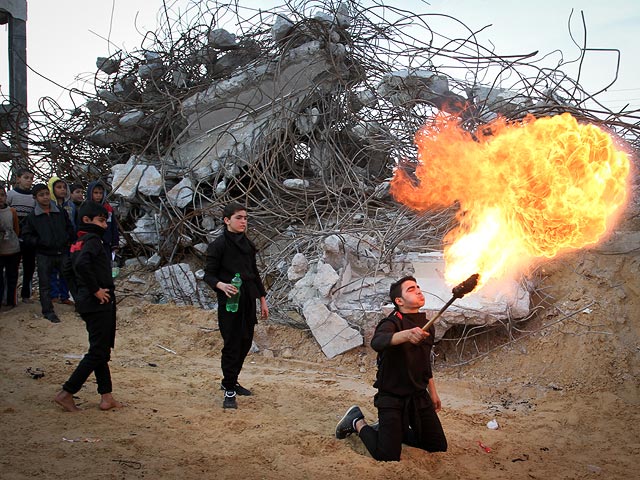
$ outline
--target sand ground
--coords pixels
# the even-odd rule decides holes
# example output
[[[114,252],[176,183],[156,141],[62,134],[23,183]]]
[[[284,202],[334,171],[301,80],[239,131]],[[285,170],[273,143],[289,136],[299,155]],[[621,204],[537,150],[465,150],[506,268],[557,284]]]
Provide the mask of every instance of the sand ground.
[[[455,479],[632,479],[640,472],[639,323],[638,254],[614,257],[601,252],[579,253],[549,266],[544,289],[555,305],[525,327],[526,337],[495,350],[466,365],[452,366],[457,361],[436,362],[435,375],[443,405],[441,419],[450,444],[447,453],[431,454],[404,446],[401,462],[374,462],[355,435],[341,441],[334,438],[335,424],[349,406],[358,403],[371,421],[377,415],[372,403],[375,356],[367,345],[328,361],[307,331],[270,323],[259,324],[255,339],[261,350],[249,355],[240,379],[255,395],[239,398],[237,411],[224,411],[221,406],[219,355],[221,343],[214,312],[172,305],[152,305],[126,298],[119,306],[117,340],[111,363],[115,397],[127,404],[123,409],[101,412],[93,376],[76,397],[82,413],[64,413],[52,399],[88,347],[83,322],[68,305],[56,307],[63,323],[53,325],[41,317],[38,304],[0,311],[0,354],[1,474],[2,479],[55,478],[113,479],[203,478],[292,479],[349,478],[387,479],[422,478]],[[486,427],[493,418],[500,424],[496,431]]]

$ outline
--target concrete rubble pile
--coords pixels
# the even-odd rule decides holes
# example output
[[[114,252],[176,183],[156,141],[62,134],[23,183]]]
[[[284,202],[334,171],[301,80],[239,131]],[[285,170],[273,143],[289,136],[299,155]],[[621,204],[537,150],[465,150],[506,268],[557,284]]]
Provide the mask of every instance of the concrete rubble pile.
[[[297,324],[306,323],[329,359],[368,340],[388,298],[389,284],[404,274],[415,273],[427,292],[434,292],[427,300],[429,312],[434,313],[448,300],[447,287],[432,265],[443,267],[442,257],[435,253],[452,214],[441,214],[441,226],[420,231],[421,220],[399,208],[388,195],[388,181],[397,156],[411,151],[411,136],[416,127],[384,116],[387,111],[400,118],[409,117],[416,104],[457,114],[468,111],[469,101],[483,102],[483,115],[488,118],[534,103],[516,93],[476,87],[466,98],[451,91],[449,77],[428,69],[400,69],[369,75],[351,40],[360,14],[349,1],[327,11],[317,11],[307,19],[277,14],[270,25],[270,38],[239,37],[223,29],[211,29],[201,47],[180,64],[163,53],[145,50],[140,58],[98,58],[97,67],[107,78],[87,105],[89,142],[109,152],[111,192],[130,248],[144,254],[134,260],[155,271],[155,279],[168,298],[179,304],[215,308],[215,296],[201,280],[205,246],[219,232],[221,207],[231,199],[248,199],[252,221],[250,233],[262,248],[260,255],[275,315]],[[442,318],[438,339],[453,324],[487,325],[508,318],[523,318],[529,313],[528,289],[515,285],[511,297],[460,300]],[[193,71],[208,78],[208,86],[193,87]],[[166,91],[180,92],[180,101],[167,101]]]

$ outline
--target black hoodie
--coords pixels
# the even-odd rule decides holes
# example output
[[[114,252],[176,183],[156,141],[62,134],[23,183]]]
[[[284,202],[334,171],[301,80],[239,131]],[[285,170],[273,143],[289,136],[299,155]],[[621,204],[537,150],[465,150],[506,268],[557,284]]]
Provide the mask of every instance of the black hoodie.
[[[429,380],[432,376],[430,356],[436,328],[432,325],[429,330],[429,336],[417,346],[409,342],[391,346],[391,338],[395,333],[417,327],[423,327],[427,322],[425,313],[401,313],[396,311],[381,321],[377,326],[371,341],[371,347],[378,352],[378,369],[376,381],[373,386],[382,392],[397,396],[409,396],[426,391]]]

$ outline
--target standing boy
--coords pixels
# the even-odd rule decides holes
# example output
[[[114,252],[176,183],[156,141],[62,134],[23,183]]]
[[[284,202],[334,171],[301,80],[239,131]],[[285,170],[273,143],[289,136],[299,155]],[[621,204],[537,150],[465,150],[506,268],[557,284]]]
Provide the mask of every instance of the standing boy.
[[[77,218],[78,214],[78,210],[84,200],[84,190],[83,186],[77,183],[72,183],[69,187],[70,197],[69,201],[70,213],[71,221],[74,227],[74,232],[78,230],[79,219]]]
[[[16,179],[13,189],[7,192],[7,203],[16,210],[20,223],[20,230],[23,231],[24,223],[28,214],[34,210],[35,205],[35,201],[31,191],[34,178],[34,173],[30,170],[26,168],[18,168],[15,174]],[[20,238],[20,254],[22,263],[23,273],[21,292],[21,298],[24,303],[34,303],[31,298],[32,292],[32,280],[36,266],[36,254],[33,248],[25,244],[22,238]]]
[[[48,183],[49,190],[53,201],[59,209],[67,215],[73,227],[74,234],[75,236],[75,227],[74,223],[69,190],[66,183],[57,176],[53,176]],[[60,270],[54,268],[51,274],[50,281],[50,295],[53,303],[58,302],[69,305],[74,305],[71,300],[68,286]]]
[[[59,323],[60,320],[54,311],[53,305],[50,295],[50,276],[54,269],[62,270],[63,261],[71,242],[75,237],[70,220],[64,211],[60,210],[51,200],[49,189],[46,184],[37,184],[31,189],[36,202],[36,208],[26,217],[23,233],[23,242],[36,251],[36,258],[41,308],[43,316],[53,323]]]
[[[256,299],[260,299],[261,317],[265,319],[269,316],[266,300],[266,292],[259,274],[256,262],[256,247],[246,235],[247,223],[247,212],[245,207],[235,202],[224,207],[223,218],[225,225],[223,233],[208,245],[204,281],[217,292],[218,306],[218,318],[221,335],[224,343],[221,358],[221,365],[223,376],[221,387],[225,392],[222,408],[237,408],[236,395],[251,395],[251,391],[241,386],[237,381],[245,359],[252,345],[254,330],[256,322]],[[226,310],[227,299],[237,293],[237,288],[230,283],[236,273],[240,274],[242,280],[239,303],[237,312],[230,312]]]
[[[6,289],[6,304],[9,309],[16,307],[17,296],[16,294],[19,268],[20,253],[19,230],[19,220],[15,209],[7,206],[7,195],[4,186],[0,186],[0,299],[3,298]]]
[[[95,374],[98,392],[101,396],[99,408],[106,411],[123,405],[114,399],[112,393],[112,381],[109,367],[110,353],[114,346],[116,330],[116,304],[110,262],[104,254],[102,238],[107,227],[108,212],[103,206],[92,202],[85,202],[78,212],[80,222],[77,241],[71,246],[71,262],[73,273],[74,290],[76,294],[76,309],[85,322],[89,340],[89,349],[61,390],[55,397],[55,401],[67,411],[73,412],[81,410],[75,405],[73,395],[78,392],[91,374]]]
[[[86,202],[94,202],[104,206],[108,213],[107,222],[107,226],[103,238],[104,249],[110,261],[112,260],[112,255],[119,245],[119,229],[114,210],[113,208],[106,199],[106,192],[104,184],[99,181],[94,181],[89,184],[87,188]]]
[[[402,443],[431,452],[443,452],[447,450],[447,441],[437,414],[442,407],[432,374],[430,357],[435,331],[433,324],[427,333],[422,328],[427,322],[425,313],[419,311],[426,301],[414,277],[405,276],[390,286],[390,297],[396,309],[378,324],[371,341],[371,347],[378,352],[378,370],[374,387],[379,389],[373,400],[378,410],[379,425],[377,429],[366,424],[363,413],[358,406],[351,406],[336,427],[335,437],[341,439],[356,432],[373,458],[382,461],[399,461]]]

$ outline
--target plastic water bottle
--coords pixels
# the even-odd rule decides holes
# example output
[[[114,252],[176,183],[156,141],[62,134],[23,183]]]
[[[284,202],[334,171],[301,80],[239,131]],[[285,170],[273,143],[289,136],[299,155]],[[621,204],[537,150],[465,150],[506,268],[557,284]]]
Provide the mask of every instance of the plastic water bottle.
[[[112,259],[111,263],[112,267],[111,271],[112,273],[112,278],[116,278],[119,276],[120,270],[118,266],[115,258],[116,256],[115,252],[112,252]]]
[[[242,284],[242,281],[239,273],[236,273],[231,281],[231,285],[235,286],[238,292],[227,299],[226,308],[227,312],[237,312],[238,308],[239,301],[240,295],[240,288]]]

